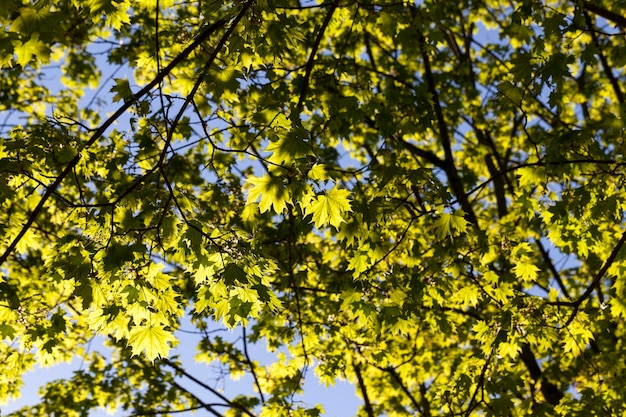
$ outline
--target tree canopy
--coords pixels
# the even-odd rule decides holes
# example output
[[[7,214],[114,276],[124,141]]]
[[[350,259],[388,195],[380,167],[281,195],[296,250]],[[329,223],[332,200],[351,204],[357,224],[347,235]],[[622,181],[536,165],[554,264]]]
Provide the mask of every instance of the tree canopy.
[[[22,375],[31,368],[81,358],[83,366],[70,377],[45,384],[40,403],[13,413],[17,416],[83,416],[104,405],[132,415],[171,415],[196,408],[198,416],[319,416],[322,408],[296,400],[307,372],[329,385],[340,379],[352,382],[362,401],[358,416],[410,416],[622,415],[626,409],[626,255],[624,146],[626,107],[626,1],[524,0],[512,3],[493,0],[230,0],[4,0],[0,2],[0,138],[0,401],[19,395]],[[250,393],[231,398],[205,383],[205,396],[187,388],[180,380],[203,381],[216,362],[226,377],[251,376]],[[195,335],[197,368],[189,369],[169,350],[179,343],[181,326]],[[253,355],[251,345],[277,353],[275,363],[265,364]],[[110,354],[89,348],[94,334],[105,338]],[[217,326],[243,333],[237,341],[215,335]]]

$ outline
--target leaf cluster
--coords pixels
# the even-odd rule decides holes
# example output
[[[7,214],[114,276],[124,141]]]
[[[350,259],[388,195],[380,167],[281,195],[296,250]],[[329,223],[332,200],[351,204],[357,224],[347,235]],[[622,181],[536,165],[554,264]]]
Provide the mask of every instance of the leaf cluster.
[[[218,416],[321,416],[322,406],[307,403],[306,378],[314,376],[327,385],[347,379],[362,400],[358,416],[622,415],[626,406],[626,371],[623,364],[626,305],[624,138],[626,27],[618,2],[523,1],[506,7],[495,1],[378,2],[342,0],[297,3],[280,0],[203,1],[41,0],[31,4],[13,0],[0,3],[0,113],[0,338],[0,401],[19,396],[22,376],[31,369],[80,358],[84,365],[71,376],[42,386],[42,401],[13,415],[87,415],[98,408],[121,409],[135,415],[170,415],[195,410]],[[250,389],[245,395],[231,395],[206,382],[208,372],[219,382],[243,377]],[[94,337],[105,341],[101,351],[89,348]],[[185,356],[195,346],[194,366]]]

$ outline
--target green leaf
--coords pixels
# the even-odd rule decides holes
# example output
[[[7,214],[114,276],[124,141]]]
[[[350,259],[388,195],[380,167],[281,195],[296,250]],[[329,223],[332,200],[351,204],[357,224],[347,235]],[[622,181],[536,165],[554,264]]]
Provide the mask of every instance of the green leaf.
[[[27,66],[34,57],[39,62],[45,64],[49,62],[50,58],[50,48],[43,41],[39,40],[39,35],[35,32],[28,41],[22,44],[18,43],[15,46],[14,50],[17,57],[17,63],[23,67]]]
[[[524,90],[508,81],[503,81],[498,85],[498,89],[504,98],[517,106],[521,106],[524,95]]]
[[[525,82],[532,77],[533,70],[533,66],[530,54],[524,53],[520,53],[520,54],[510,59],[513,66],[514,82],[524,81]]]
[[[93,300],[93,289],[87,279],[79,280],[79,284],[76,286],[72,295],[78,298],[81,302],[82,308],[85,309],[89,308]]]
[[[516,263],[512,270],[517,278],[524,282],[535,282],[537,278],[538,274],[540,270],[537,266],[530,262],[530,259],[526,258],[522,258]]]
[[[468,222],[464,219],[464,211],[460,210],[455,213],[441,213],[439,217],[435,223],[436,228],[438,237],[443,238],[447,236],[456,236],[463,232],[467,231],[467,226]]]
[[[254,177],[248,178],[247,182],[253,185],[248,194],[248,204],[255,202],[260,199],[259,206],[261,213],[268,211],[272,208],[277,213],[281,213],[287,208],[287,204],[292,203],[288,191],[281,177],[271,177],[267,175],[263,175],[261,178]]]
[[[0,0],[0,207],[0,404],[21,393],[21,377],[34,366],[81,362],[80,368],[41,388],[41,399],[12,414],[78,416],[116,413],[172,415],[197,408],[205,393],[180,391],[181,380],[220,381],[224,415],[294,416],[317,415],[336,395],[322,397],[318,408],[303,377],[312,371],[327,385],[341,380],[369,398],[369,405],[342,397],[349,410],[327,410],[330,415],[404,416],[409,415],[625,415],[626,379],[620,361],[626,354],[626,237],[626,167],[624,163],[625,26],[618,1],[539,2],[401,2],[269,1],[191,2],[168,0]],[[161,361],[175,345],[186,360]],[[229,380],[240,378],[234,393]]]
[[[0,323],[0,339],[7,339],[10,341],[14,339],[16,335],[16,330],[11,326],[6,324]]]
[[[126,101],[134,96],[133,95],[130,85],[129,81],[127,79],[115,78],[115,85],[109,91],[116,94],[113,97],[113,102],[118,102],[121,100]]]
[[[224,282],[228,285],[232,285],[235,283],[247,284],[248,282],[247,274],[242,267],[234,263],[230,263],[225,266],[224,272]]]
[[[114,242],[113,242],[108,249],[103,259],[105,272],[117,269],[123,266],[127,262],[135,260],[135,253],[145,253],[145,246],[139,243],[129,246]]]
[[[338,229],[341,223],[345,222],[345,214],[352,211],[349,198],[350,194],[349,190],[334,188],[322,195],[316,196],[311,203],[304,207],[305,213],[312,216],[312,220],[317,228],[321,228],[330,224]]]
[[[152,362],[158,358],[167,358],[169,350],[171,349],[170,342],[175,342],[176,339],[171,332],[166,330],[163,326],[158,326],[148,325],[146,326],[135,326],[130,332],[128,343],[132,350],[133,355],[138,355],[143,352],[148,360]]]
[[[299,158],[303,157],[309,153],[311,149],[310,143],[308,141],[308,132],[302,128],[293,128],[288,133],[279,139],[268,144],[266,151],[272,153],[268,160],[271,162],[279,165],[292,162]]]

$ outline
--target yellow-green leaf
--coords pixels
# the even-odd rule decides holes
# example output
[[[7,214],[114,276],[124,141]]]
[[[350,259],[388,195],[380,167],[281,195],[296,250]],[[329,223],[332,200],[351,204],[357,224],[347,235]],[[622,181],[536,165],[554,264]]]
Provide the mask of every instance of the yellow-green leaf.
[[[329,178],[328,177],[325,166],[324,164],[314,164],[307,174],[310,179],[315,180],[324,181]]]
[[[322,195],[317,196],[305,209],[306,214],[312,215],[316,227],[320,228],[329,224],[337,228],[345,221],[344,213],[352,211],[349,198],[350,192],[347,190],[334,188]]]
[[[479,300],[479,294],[478,289],[470,286],[465,286],[460,289],[455,295],[455,299],[461,302],[462,306],[469,306],[473,307],[477,305]]]
[[[519,176],[519,185],[521,188],[528,187],[533,187],[542,184],[546,182],[546,173],[544,167],[522,167],[517,172]]]
[[[267,175],[263,175],[262,177],[252,177],[248,179],[248,183],[252,184],[253,186],[248,195],[248,204],[253,203],[260,199],[259,208],[262,213],[268,211],[271,207],[276,213],[280,213],[287,207],[287,203],[291,203],[291,199],[282,179],[278,177],[271,177]]]
[[[528,261],[524,257],[512,269],[518,279],[528,282],[532,282],[536,280],[539,269],[538,267]]]
[[[500,355],[506,357],[512,358],[516,358],[518,354],[521,350],[521,348],[517,343],[511,342],[502,342],[499,346],[498,350]]]
[[[39,38],[38,34],[36,32],[27,42],[15,46],[15,52],[17,56],[17,63],[26,67],[34,56],[37,61],[44,63],[49,62],[50,52],[50,48],[43,42]]]
[[[167,331],[161,326],[146,325],[148,326],[137,326],[131,330],[128,344],[132,349],[132,354],[137,355],[144,351],[148,360],[153,361],[157,358],[166,357],[171,347],[168,342],[174,342],[176,339],[171,332]]]
[[[349,262],[348,269],[353,271],[353,277],[356,278],[363,272],[367,270],[369,266],[369,258],[368,254],[369,248],[368,246],[365,250],[361,250],[357,251]]]
[[[451,236],[455,236],[462,232],[466,232],[467,222],[463,216],[464,212],[460,210],[455,213],[441,213],[439,219],[435,223],[437,234],[439,238],[442,238],[449,235]]]

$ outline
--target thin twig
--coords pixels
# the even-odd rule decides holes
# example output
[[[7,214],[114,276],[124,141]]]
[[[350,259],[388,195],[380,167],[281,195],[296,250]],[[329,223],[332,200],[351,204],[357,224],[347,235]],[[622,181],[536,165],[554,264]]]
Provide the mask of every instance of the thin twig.
[[[215,389],[206,384],[195,377],[173,362],[168,359],[163,359],[164,363],[174,369],[179,373],[213,394],[229,405],[231,407],[241,411],[245,414],[251,417],[257,417],[251,411],[241,405],[236,403],[232,401]]]
[[[243,339],[244,355],[249,366],[253,377],[262,402],[264,405],[265,399],[259,381],[255,368],[254,364],[251,359],[248,352],[247,343],[246,327],[242,326],[243,335]]]

